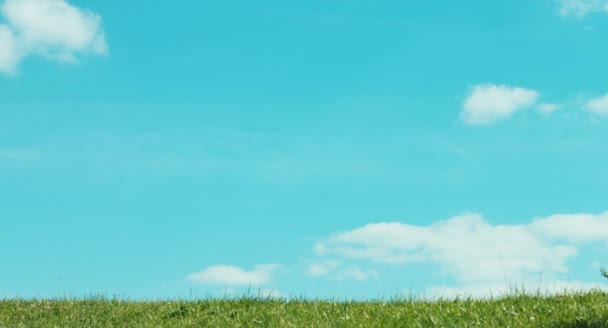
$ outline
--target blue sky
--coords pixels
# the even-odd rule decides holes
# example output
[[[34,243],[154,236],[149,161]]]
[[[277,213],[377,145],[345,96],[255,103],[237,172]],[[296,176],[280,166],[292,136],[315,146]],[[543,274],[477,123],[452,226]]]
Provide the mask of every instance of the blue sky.
[[[438,295],[499,293],[513,283],[553,291],[565,288],[608,288],[599,272],[608,244],[608,68],[607,64],[608,1],[592,0],[449,1],[315,0],[288,4],[283,1],[193,1],[167,5],[167,1],[2,0],[0,8],[0,297],[32,297],[83,296],[97,293],[142,298],[240,295],[250,289],[273,295],[363,299],[412,293]]]

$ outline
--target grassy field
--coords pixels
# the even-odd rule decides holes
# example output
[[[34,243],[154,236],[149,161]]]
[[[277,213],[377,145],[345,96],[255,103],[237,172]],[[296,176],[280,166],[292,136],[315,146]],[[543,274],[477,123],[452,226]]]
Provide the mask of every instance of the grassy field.
[[[0,327],[209,327],[502,327],[563,327],[567,328],[598,327],[608,327],[608,293],[592,292],[549,297],[520,295],[491,300],[448,300],[426,301],[402,300],[367,302],[334,302],[328,301],[280,300],[245,298],[234,300],[171,301],[141,302],[100,299],[78,300],[0,300]]]

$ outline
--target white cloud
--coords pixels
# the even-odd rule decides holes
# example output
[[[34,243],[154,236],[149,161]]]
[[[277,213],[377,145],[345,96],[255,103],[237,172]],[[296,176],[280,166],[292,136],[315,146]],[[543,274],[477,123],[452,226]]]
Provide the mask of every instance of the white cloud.
[[[12,31],[8,26],[4,25],[0,25],[0,72],[13,73],[16,66],[19,61],[19,55],[17,52],[17,47],[15,37]]]
[[[108,48],[102,27],[101,16],[71,5],[64,0],[6,0],[0,9],[8,25],[0,26],[0,71],[7,73],[14,72],[22,58],[31,54],[37,54],[56,60],[72,62],[76,60],[76,53],[92,53],[100,55],[106,55]]]
[[[504,85],[486,84],[474,86],[471,91],[464,103],[464,107],[461,113],[461,118],[467,125],[485,125],[493,123],[500,120],[506,119],[516,112],[527,108],[537,103],[540,93],[534,90],[517,87],[512,87]]]
[[[608,12],[608,0],[558,0],[561,5],[559,12],[563,16],[573,16],[582,17],[589,13],[594,12]]]
[[[601,215],[584,214],[566,215],[560,214],[551,216],[544,218],[535,219],[530,226],[531,230],[536,234],[540,236],[547,236],[552,239],[564,240],[572,244],[601,241],[605,240],[608,235],[608,212]]]
[[[378,277],[380,272],[373,270],[362,270],[360,267],[353,265],[346,267],[342,267],[342,262],[340,261],[327,259],[315,262],[309,264],[306,270],[306,275],[314,277],[330,276],[330,279],[339,280],[344,280],[353,279],[363,281],[373,277]]]
[[[599,283],[592,283],[577,281],[553,280],[546,282],[539,281],[535,282],[526,282],[509,285],[505,284],[483,285],[472,285],[457,287],[439,286],[427,289],[421,298],[430,300],[443,299],[467,298],[482,299],[499,298],[505,296],[524,293],[528,295],[535,295],[539,294],[543,296],[570,294],[586,292],[597,290],[608,292],[608,285]]]
[[[466,214],[435,223],[428,226],[417,226],[397,222],[370,224],[353,230],[335,234],[318,243],[316,247],[318,256],[332,256],[344,259],[368,260],[372,262],[390,264],[402,264],[416,262],[427,262],[439,265],[464,285],[502,283],[506,279],[517,281],[541,274],[549,280],[567,272],[566,260],[578,254],[577,244],[589,242],[600,242],[608,238],[608,212],[600,215],[585,214],[563,215],[555,215],[544,218],[538,218],[527,224],[511,225],[492,225],[486,222],[482,216],[477,214]]]
[[[341,265],[341,261],[331,260],[325,260],[316,262],[309,265],[305,273],[310,276],[323,276],[327,275],[336,269]]]
[[[277,264],[267,264],[263,265],[258,265],[251,271],[247,271],[239,267],[234,266],[222,265],[211,266],[200,272],[194,273],[188,276],[186,279],[195,283],[209,285],[245,285],[258,286],[269,282],[272,278],[272,272],[280,268],[281,266]]]
[[[550,114],[554,112],[562,107],[561,105],[551,103],[547,103],[543,102],[544,103],[539,104],[537,110],[543,114]]]
[[[379,272],[371,270],[366,272],[357,266],[351,266],[339,271],[336,276],[336,279],[339,280],[353,279],[357,280],[362,281],[368,280],[370,278],[374,278],[379,276]]]
[[[598,114],[604,115],[608,115],[608,94],[605,95],[597,98],[591,99],[586,102],[584,107],[589,111]]]

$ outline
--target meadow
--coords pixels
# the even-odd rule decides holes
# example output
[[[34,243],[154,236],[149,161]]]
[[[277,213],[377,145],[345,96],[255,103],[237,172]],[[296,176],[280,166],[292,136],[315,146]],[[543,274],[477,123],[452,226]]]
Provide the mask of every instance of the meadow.
[[[0,327],[163,327],[502,327],[545,327],[584,328],[608,327],[608,294],[598,291],[582,293],[568,293],[549,297],[524,293],[486,300],[464,299],[441,299],[433,300],[401,299],[361,302],[347,301],[268,299],[251,297],[229,300],[165,301],[130,301],[115,299],[94,298],[78,300],[28,300],[8,299],[0,301]]]

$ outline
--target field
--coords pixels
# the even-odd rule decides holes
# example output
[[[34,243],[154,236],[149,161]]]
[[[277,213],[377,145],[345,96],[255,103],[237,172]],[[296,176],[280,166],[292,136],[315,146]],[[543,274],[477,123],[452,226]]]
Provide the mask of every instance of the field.
[[[548,297],[521,294],[492,300],[476,300],[468,299],[424,301],[418,300],[396,300],[361,302],[343,302],[244,298],[233,300],[159,301],[152,302],[116,300],[97,298],[82,300],[0,300],[0,327],[207,327],[502,327],[558,327],[573,328],[608,327],[608,294],[600,292],[589,292]]]

